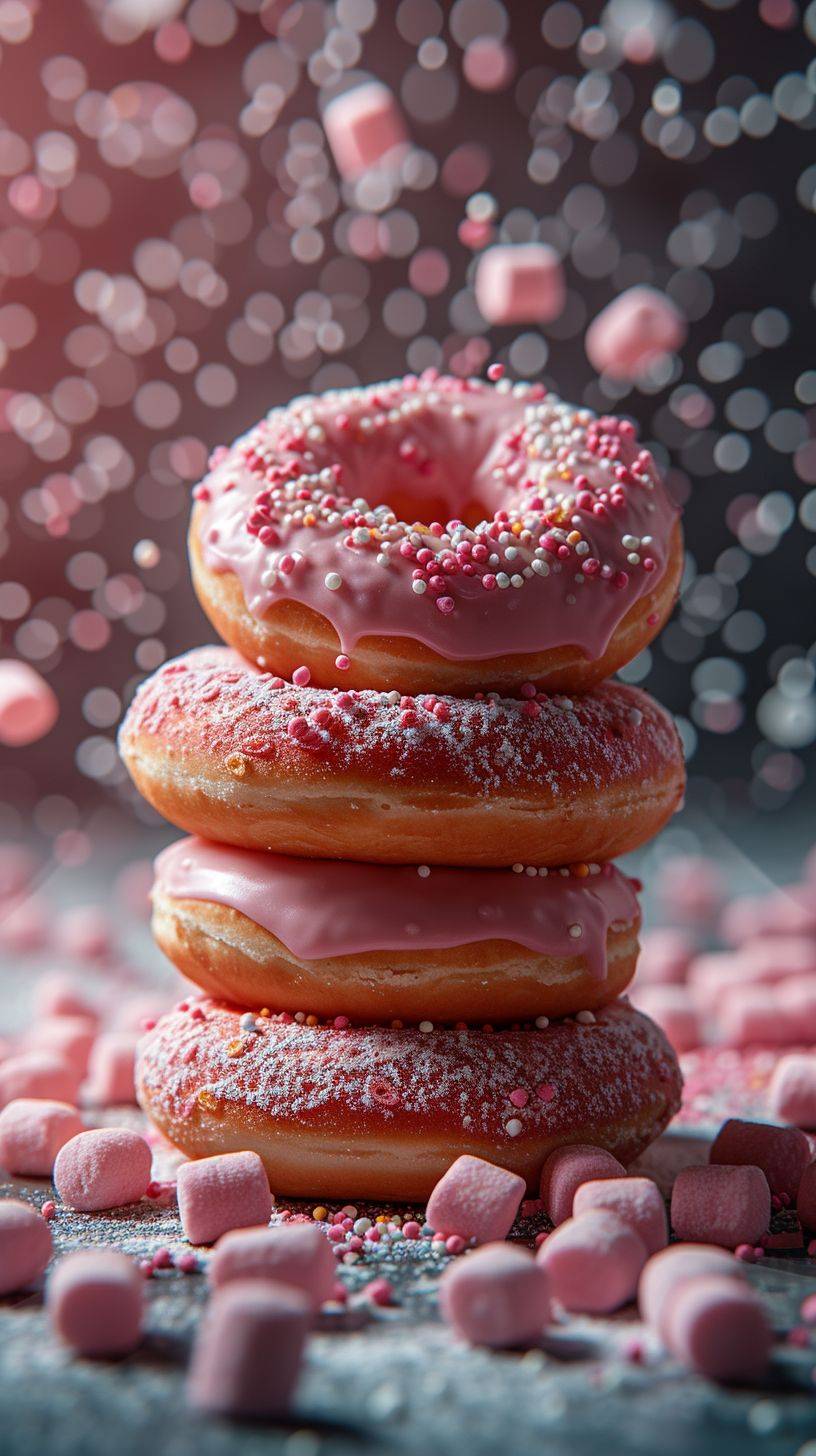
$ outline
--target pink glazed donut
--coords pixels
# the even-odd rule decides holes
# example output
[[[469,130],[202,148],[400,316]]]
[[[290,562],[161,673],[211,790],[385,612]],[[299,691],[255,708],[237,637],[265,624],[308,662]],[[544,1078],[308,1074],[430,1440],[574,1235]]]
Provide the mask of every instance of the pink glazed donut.
[[[639,912],[634,883],[613,865],[577,865],[564,870],[523,871],[380,865],[295,858],[187,839],[170,846],[157,858],[152,929],[158,945],[183,974],[209,993],[246,1007],[389,1022],[393,1019],[503,1023],[591,1011],[613,1000],[627,985],[635,969]]]
[[[568,693],[588,688],[631,660],[664,626],[677,593],[683,557],[679,518],[649,452],[640,448],[631,423],[566,404],[539,385],[455,379],[430,370],[420,376],[299,399],[275,410],[230,448],[215,451],[208,475],[198,487],[189,536],[193,581],[203,608],[223,638],[260,666],[289,678],[305,667],[315,685],[465,695],[480,690],[512,691],[524,683]]]
[[[627,1164],[662,1131],[679,1105],[681,1078],[673,1053],[657,1028],[622,1001],[604,1008],[591,1023],[557,1022],[544,1029],[458,1030],[300,1024],[290,1016],[251,1017],[221,1003],[205,1000],[184,1003],[163,1018],[141,1043],[137,1075],[139,1101],[148,1116],[169,1139],[191,1158],[250,1150],[258,1153],[278,1195],[346,1199],[426,1200],[456,1157],[468,1153],[521,1176],[531,1192],[537,1192],[542,1165],[554,1147],[577,1140],[605,1147]]]

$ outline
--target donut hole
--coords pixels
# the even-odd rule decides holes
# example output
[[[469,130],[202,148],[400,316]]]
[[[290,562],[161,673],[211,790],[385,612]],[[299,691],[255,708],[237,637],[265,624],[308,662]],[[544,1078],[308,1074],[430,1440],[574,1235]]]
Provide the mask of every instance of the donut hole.
[[[439,492],[428,493],[419,488],[414,492],[406,484],[386,492],[382,503],[388,506],[395,514],[398,519],[409,524],[437,522],[443,524],[455,519],[461,521],[470,528],[475,528],[492,514],[481,501],[470,497],[469,489],[464,490],[459,497],[454,490],[447,494]]]

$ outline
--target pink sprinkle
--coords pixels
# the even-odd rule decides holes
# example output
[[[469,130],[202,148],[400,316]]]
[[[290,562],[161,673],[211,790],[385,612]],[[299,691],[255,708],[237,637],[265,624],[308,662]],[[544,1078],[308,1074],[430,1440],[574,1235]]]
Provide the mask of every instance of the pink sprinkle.
[[[803,1302],[800,1309],[800,1317],[805,1324],[816,1324],[816,1294],[810,1294]]]
[[[336,1243],[343,1242],[345,1239],[345,1232],[340,1224],[333,1224],[328,1230],[328,1237],[331,1242]]]
[[[549,1103],[554,1099],[556,1092],[556,1088],[551,1084],[541,1084],[537,1089],[537,1096],[542,1102]]]
[[[335,1029],[345,1029],[349,1027],[350,1023],[349,1018],[343,1015],[335,1017],[333,1024]]]
[[[173,1266],[173,1260],[169,1249],[162,1247],[155,1251],[152,1257],[152,1264],[154,1269],[166,1269]]]
[[[520,692],[522,698],[529,699],[535,698],[537,692],[536,687],[531,683],[527,682],[521,685]]]
[[[345,654],[339,654],[335,660],[335,665],[338,670],[345,671],[349,669],[350,665],[350,658]]]
[[[504,376],[505,370],[504,366],[499,363],[492,363],[487,370],[487,377],[492,382],[497,382]]]
[[[448,596],[438,597],[435,604],[438,610],[445,615],[450,614],[454,609],[455,604],[453,598]]]
[[[187,1274],[197,1272],[198,1268],[198,1262],[196,1256],[190,1251],[185,1251],[175,1259],[175,1267],[182,1273]]]
[[[46,1221],[50,1221],[54,1216],[56,1212],[56,1203],[52,1200],[47,1200],[42,1204],[41,1211],[41,1215]]]
[[[509,1094],[509,1101],[517,1108],[524,1108],[527,1104],[529,1100],[529,1095],[527,1091],[518,1087]]]
[[[454,1234],[448,1237],[445,1241],[445,1247],[447,1252],[452,1255],[458,1255],[462,1253],[466,1246],[466,1241],[459,1235]]]
[[[311,678],[310,669],[306,666],[300,666],[293,671],[292,678],[293,682],[296,686],[301,687],[307,686]]]
[[[735,1248],[735,1256],[742,1261],[748,1263],[752,1263],[756,1262],[756,1256],[754,1248],[748,1244],[742,1243]]]
[[[415,1240],[420,1237],[421,1229],[419,1223],[413,1220],[408,1220],[403,1226],[403,1234],[406,1239],[411,1240]]]

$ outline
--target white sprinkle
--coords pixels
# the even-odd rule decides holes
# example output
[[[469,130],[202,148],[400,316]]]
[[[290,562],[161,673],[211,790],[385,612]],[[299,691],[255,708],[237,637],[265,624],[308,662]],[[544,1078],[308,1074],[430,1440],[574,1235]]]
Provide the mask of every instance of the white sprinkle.
[[[360,1217],[353,1223],[353,1231],[355,1235],[360,1236],[366,1233],[372,1226],[372,1221],[366,1217]]]
[[[583,933],[582,928],[580,924],[574,923],[569,926],[569,934],[573,939],[577,939],[581,937]]]
[[[505,1126],[505,1130],[509,1136],[514,1138],[520,1134],[522,1130],[522,1123],[520,1119],[514,1118],[508,1121]]]
[[[431,872],[429,866],[423,864],[417,867],[417,872],[420,878],[425,879],[429,877]]]
[[[434,1023],[428,1020],[424,1020],[419,1023],[418,1031],[425,1033],[429,1033],[433,1031],[434,1027]]]
[[[575,1020],[582,1025],[588,1025],[595,1024],[596,1018],[593,1012],[589,1010],[582,1010],[577,1013]]]
[[[549,1017],[542,1015],[536,1018],[535,1023],[536,1028],[542,1030],[546,1029],[549,1025]]]
[[[336,572],[330,572],[325,575],[324,581],[325,585],[329,590],[334,591],[339,590],[343,583],[343,580],[340,574]]]
[[[518,862],[512,865],[512,869],[513,873],[518,874],[523,873],[524,869],[524,865]]]
[[[415,579],[412,583],[412,590],[415,594],[420,595],[424,594],[427,589],[427,585],[425,581],[420,579]]]

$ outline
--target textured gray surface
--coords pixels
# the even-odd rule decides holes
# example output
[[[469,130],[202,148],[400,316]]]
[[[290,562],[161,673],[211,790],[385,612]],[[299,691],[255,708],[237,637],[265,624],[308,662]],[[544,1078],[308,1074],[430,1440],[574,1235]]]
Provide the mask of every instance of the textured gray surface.
[[[816,1351],[780,1346],[763,1390],[719,1390],[667,1361],[628,1312],[612,1320],[575,1319],[552,1332],[541,1349],[520,1354],[496,1354],[464,1348],[440,1325],[434,1289],[444,1263],[427,1244],[402,1244],[390,1253],[375,1249],[359,1264],[341,1271],[352,1297],[346,1313],[330,1317],[312,1338],[292,1420],[284,1426],[250,1427],[199,1419],[185,1408],[183,1381],[189,1346],[205,1297],[205,1277],[169,1270],[149,1279],[147,1335],[142,1349],[126,1361],[77,1361],[51,1337],[39,1293],[0,1302],[0,1450],[4,1456],[27,1456],[44,1444],[62,1456],[134,1456],[149,1451],[176,1456],[283,1450],[286,1456],[345,1456],[346,1452],[537,1453],[571,1456],[607,1449],[645,1456],[658,1452],[742,1456],[755,1450],[771,1456],[793,1456],[816,1430],[812,1376]],[[103,1241],[143,1257],[164,1245],[177,1252],[185,1248],[174,1204],[163,1209],[146,1204],[111,1215],[74,1215],[61,1210],[52,1224],[57,1251]],[[780,1333],[795,1325],[803,1297],[816,1289],[816,1260],[790,1257],[749,1269]],[[649,1168],[667,1182],[675,1162],[689,1160],[689,1147],[671,1137],[647,1159]],[[371,1309],[360,1293],[374,1275],[388,1276],[399,1301],[392,1309]],[[50,1191],[47,1183],[5,1183],[1,1194],[29,1197],[40,1204]],[[634,1364],[629,1354],[633,1338],[643,1339],[644,1362]]]

